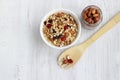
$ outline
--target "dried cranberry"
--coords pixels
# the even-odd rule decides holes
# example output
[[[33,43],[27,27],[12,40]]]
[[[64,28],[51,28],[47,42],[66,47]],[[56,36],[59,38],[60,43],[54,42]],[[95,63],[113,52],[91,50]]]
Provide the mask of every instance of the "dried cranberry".
[[[47,24],[46,26],[47,28],[51,28],[52,24]]]
[[[61,39],[63,41],[67,40],[66,39],[66,36],[62,36]]]
[[[68,26],[64,26],[64,30],[68,29]]]
[[[72,59],[68,59],[67,62],[69,63],[73,63],[73,60]]]

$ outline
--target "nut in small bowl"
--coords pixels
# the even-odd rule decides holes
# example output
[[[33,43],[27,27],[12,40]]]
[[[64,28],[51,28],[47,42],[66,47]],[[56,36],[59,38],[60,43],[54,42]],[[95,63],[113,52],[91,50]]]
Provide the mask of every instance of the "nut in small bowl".
[[[81,15],[83,24],[85,24],[85,27],[88,29],[93,29],[98,25],[101,23],[103,16],[102,17],[102,12],[100,8],[94,5],[91,5],[87,7],[83,10]]]
[[[72,11],[64,9],[56,9],[58,10],[54,10],[49,13],[47,13],[49,14],[45,16],[41,23],[40,28],[40,33],[44,42],[51,47],[58,49],[60,49],[67,48],[75,44],[79,37],[80,37],[81,29],[81,24],[78,18]]]

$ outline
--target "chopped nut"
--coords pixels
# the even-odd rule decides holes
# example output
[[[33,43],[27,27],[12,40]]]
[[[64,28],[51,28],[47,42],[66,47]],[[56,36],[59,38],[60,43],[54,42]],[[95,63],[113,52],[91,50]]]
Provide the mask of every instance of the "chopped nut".
[[[91,18],[87,18],[86,20],[89,24],[90,22],[91,24],[92,20]]]
[[[65,32],[65,36],[68,37],[69,35],[69,33]]]
[[[98,14],[94,14],[93,17],[98,17],[100,15]]]
[[[75,34],[75,31],[71,30],[70,31],[71,34]]]
[[[85,14],[83,14],[83,18],[86,19],[87,19],[87,15]]]
[[[92,14],[95,14],[96,13],[96,9],[93,9],[92,12]]]
[[[99,11],[98,10],[98,9],[91,7],[83,11],[82,16],[84,20],[90,24],[94,24],[98,22],[100,20],[100,16],[101,16]]]
[[[67,54],[66,59],[70,59],[70,56],[68,55]]]

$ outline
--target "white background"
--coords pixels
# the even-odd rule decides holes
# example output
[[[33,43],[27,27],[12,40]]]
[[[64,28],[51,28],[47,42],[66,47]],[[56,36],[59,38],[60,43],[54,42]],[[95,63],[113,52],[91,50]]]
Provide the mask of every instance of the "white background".
[[[83,9],[87,6],[92,4],[95,5],[99,6],[102,10],[103,14],[103,20],[101,24],[94,30],[88,30],[82,27],[82,34],[77,43],[80,43],[86,40],[108,21],[110,18],[120,11],[120,0],[0,0],[0,80],[120,80],[120,28],[120,24],[117,25],[104,35],[100,38],[92,45],[88,48],[78,63],[72,68],[68,70],[61,69],[57,64],[57,59],[58,55],[64,50],[57,50],[49,47],[43,42],[39,33],[39,26],[42,19],[48,12],[54,9],[63,8],[68,9],[74,12],[80,17],[80,14]]]

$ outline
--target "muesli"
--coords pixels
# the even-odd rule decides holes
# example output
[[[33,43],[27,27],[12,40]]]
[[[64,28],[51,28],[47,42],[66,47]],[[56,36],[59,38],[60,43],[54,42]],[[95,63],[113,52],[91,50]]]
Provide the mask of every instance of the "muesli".
[[[76,39],[78,32],[78,26],[74,18],[69,14],[62,12],[58,12],[56,13],[55,13],[49,16],[44,22],[43,28],[43,32],[44,36],[47,40],[48,41],[52,44],[58,47],[61,47],[69,45]]]

